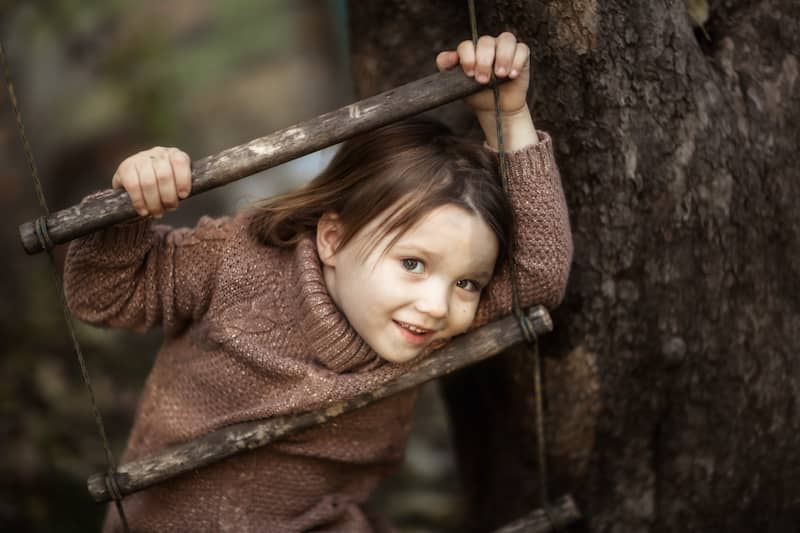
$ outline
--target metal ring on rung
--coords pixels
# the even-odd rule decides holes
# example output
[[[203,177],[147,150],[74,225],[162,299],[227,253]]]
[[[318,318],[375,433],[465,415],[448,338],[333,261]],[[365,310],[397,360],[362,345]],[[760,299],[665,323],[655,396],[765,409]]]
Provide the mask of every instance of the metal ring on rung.
[[[519,313],[517,317],[519,321],[520,328],[526,341],[530,344],[535,344],[538,340],[534,327],[528,316],[524,313]]]
[[[118,485],[116,478],[116,472],[110,469],[105,476],[105,484],[111,498],[116,501],[121,501],[123,497]]]
[[[49,235],[45,216],[41,216],[34,221],[34,230],[40,245],[44,250],[48,251],[54,248],[54,244]]]

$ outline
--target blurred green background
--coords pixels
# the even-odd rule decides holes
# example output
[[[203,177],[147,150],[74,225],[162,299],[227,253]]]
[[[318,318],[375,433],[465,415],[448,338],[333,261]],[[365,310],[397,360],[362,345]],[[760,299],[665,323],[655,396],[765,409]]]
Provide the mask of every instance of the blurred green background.
[[[108,187],[117,164],[131,153],[156,145],[178,146],[197,159],[353,101],[349,66],[345,1],[337,0],[122,1],[53,0],[37,2],[0,2],[0,37],[7,51],[11,73],[50,209],[69,207],[90,192]],[[18,241],[17,226],[41,214],[5,87],[0,92],[0,191],[2,260],[0,267],[0,333],[2,337],[0,416],[0,531],[96,531],[105,508],[94,504],[85,489],[85,477],[104,468],[104,457],[46,256],[26,256]],[[415,416],[414,431],[403,469],[372,499],[371,506],[383,512],[401,531],[457,531],[460,504],[444,414],[435,386],[426,386]],[[78,324],[78,334],[88,361],[95,391],[116,454],[122,450],[141,387],[160,341],[159,334],[141,335],[103,330]],[[164,223],[189,226],[202,214],[227,215],[258,197],[295,187],[313,176],[329,159],[335,148],[322,151],[188,201]],[[60,264],[65,249],[58,248],[55,255]]]

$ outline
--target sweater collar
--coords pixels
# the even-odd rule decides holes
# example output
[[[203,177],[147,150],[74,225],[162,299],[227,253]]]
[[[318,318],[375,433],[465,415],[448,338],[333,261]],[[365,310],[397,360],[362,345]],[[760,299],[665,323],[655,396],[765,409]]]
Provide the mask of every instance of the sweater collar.
[[[339,373],[352,372],[381,365],[382,361],[367,343],[356,332],[331,298],[325,283],[315,241],[307,236],[297,244],[295,254],[297,282],[297,288],[300,296],[299,307],[301,328],[315,359],[333,371]]]

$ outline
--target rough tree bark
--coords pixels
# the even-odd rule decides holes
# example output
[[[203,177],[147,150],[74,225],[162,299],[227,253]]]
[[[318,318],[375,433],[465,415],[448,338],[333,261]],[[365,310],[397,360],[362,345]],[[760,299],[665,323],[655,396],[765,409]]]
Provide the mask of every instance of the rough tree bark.
[[[554,315],[557,333],[543,343],[544,352],[557,356],[545,365],[547,413],[568,420],[557,427],[548,426],[552,494],[573,492],[588,519],[583,527],[596,531],[793,531],[800,526],[800,315],[800,187],[796,154],[800,141],[800,4],[791,0],[711,1],[707,38],[692,29],[683,0],[629,2],[500,0],[477,2],[481,32],[514,31],[533,48],[533,80],[530,101],[537,126],[553,133],[571,212],[576,251],[567,300]],[[513,353],[450,379],[445,387],[473,530],[486,530],[526,513],[536,502],[530,369],[524,354]],[[360,98],[432,72],[434,53],[469,36],[466,2],[443,0],[389,0],[382,2],[350,2],[353,73]],[[461,130],[468,122],[465,109],[454,107],[439,114]]]

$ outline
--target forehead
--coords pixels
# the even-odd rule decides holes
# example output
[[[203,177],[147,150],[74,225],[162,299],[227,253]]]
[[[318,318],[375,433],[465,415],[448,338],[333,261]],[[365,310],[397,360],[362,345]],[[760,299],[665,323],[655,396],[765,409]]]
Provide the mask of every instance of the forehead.
[[[416,252],[431,256],[431,258],[456,264],[461,267],[486,269],[490,271],[497,257],[498,243],[495,234],[481,217],[455,205],[445,205],[433,210],[405,232],[388,251],[409,252]]]

